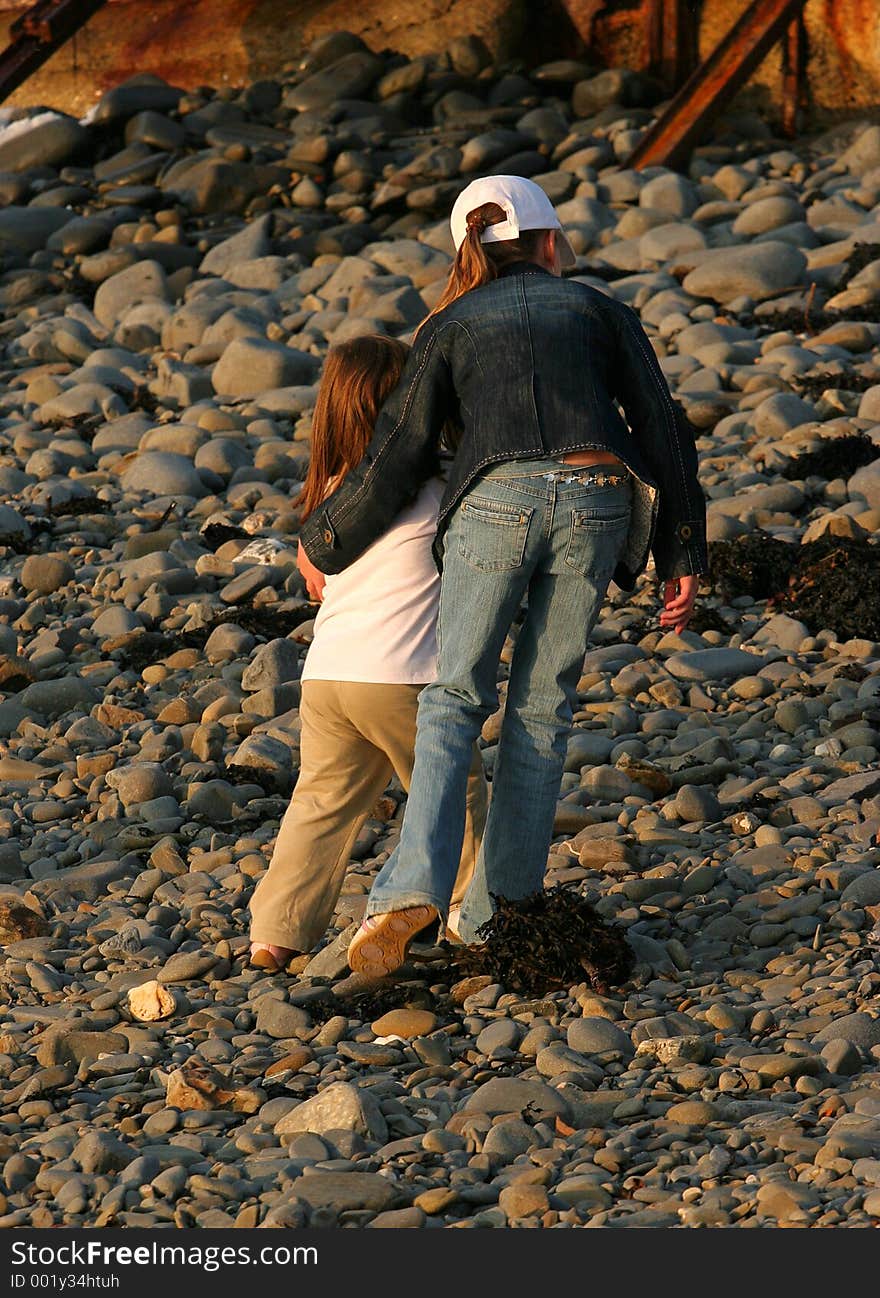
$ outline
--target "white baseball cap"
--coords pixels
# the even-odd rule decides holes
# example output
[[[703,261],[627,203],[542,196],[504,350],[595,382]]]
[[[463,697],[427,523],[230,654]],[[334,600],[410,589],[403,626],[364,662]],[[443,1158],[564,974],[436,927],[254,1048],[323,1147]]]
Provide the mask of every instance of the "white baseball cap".
[[[576,256],[550,200],[543,190],[531,180],[519,176],[495,175],[474,180],[460,193],[453,207],[450,219],[451,231],[456,251],[461,247],[467,232],[467,215],[488,202],[496,204],[506,213],[506,220],[487,227],[481,234],[481,243],[492,243],[518,239],[521,232],[529,230],[557,230],[561,268],[567,269],[576,265]]]

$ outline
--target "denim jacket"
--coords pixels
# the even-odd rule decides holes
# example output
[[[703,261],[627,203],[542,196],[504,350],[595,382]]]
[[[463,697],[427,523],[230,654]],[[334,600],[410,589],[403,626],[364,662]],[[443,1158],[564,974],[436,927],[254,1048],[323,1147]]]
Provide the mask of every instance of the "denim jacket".
[[[531,262],[518,262],[493,281],[460,297],[421,328],[400,383],[381,409],[365,456],[305,524],[300,537],[310,560],[326,574],[344,570],[380,535],[436,468],[441,435],[450,421],[461,430],[440,510],[435,555],[441,563],[443,533],[451,512],[483,469],[501,461],[562,455],[589,448],[613,453],[635,474],[634,525],[627,550],[613,575],[618,585],[631,589],[652,551],[660,580],[706,572],[705,500],[697,479],[697,457],[692,434],[672,398],[646,334],[632,309],[577,281],[557,278]]]

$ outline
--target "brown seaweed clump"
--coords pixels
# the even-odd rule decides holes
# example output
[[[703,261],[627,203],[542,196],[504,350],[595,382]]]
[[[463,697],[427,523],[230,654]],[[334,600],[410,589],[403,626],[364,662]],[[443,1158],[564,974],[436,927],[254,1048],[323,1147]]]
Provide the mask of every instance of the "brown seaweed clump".
[[[570,887],[559,885],[519,900],[494,897],[496,911],[479,932],[484,944],[456,951],[453,957],[462,975],[488,975],[509,990],[535,997],[585,981],[600,995],[626,982],[636,961],[623,930],[602,920],[590,903]]]
[[[710,547],[710,579],[714,588],[727,599],[745,595],[757,600],[770,599],[781,610],[801,620],[812,633],[828,628],[841,640],[859,638],[880,641],[880,547],[866,538],[824,536],[800,546],[777,540],[765,532],[758,531],[734,540],[714,543]]]
[[[880,640],[880,547],[861,540],[823,538],[800,548],[806,552],[777,603],[782,609],[803,621],[812,632],[829,627],[840,640],[857,639]]]
[[[275,604],[256,606],[243,604],[219,613],[200,629],[169,634],[164,632],[145,632],[136,636],[125,646],[115,651],[115,656],[122,668],[137,671],[184,648],[193,648],[202,650],[211,632],[219,626],[233,622],[258,638],[268,639],[287,636],[305,621],[313,617],[316,606],[305,602],[301,602],[295,606]]]
[[[782,476],[789,480],[799,480],[812,476],[818,476],[830,481],[839,478],[848,478],[860,468],[872,462],[880,456],[880,448],[866,434],[848,434],[843,437],[824,437],[816,449],[793,457],[781,470]]]
[[[784,589],[797,561],[799,547],[790,543],[781,541],[760,530],[732,540],[715,542],[710,545],[710,580],[713,587],[726,599],[749,596],[755,599],[769,599]]]

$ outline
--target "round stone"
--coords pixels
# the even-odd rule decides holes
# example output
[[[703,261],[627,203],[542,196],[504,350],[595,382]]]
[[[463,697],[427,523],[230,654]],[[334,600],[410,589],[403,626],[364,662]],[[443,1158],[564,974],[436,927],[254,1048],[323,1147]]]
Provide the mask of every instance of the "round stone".
[[[52,594],[73,580],[75,573],[69,561],[59,556],[47,555],[30,555],[25,561],[20,578],[21,584],[27,591],[45,595]]]

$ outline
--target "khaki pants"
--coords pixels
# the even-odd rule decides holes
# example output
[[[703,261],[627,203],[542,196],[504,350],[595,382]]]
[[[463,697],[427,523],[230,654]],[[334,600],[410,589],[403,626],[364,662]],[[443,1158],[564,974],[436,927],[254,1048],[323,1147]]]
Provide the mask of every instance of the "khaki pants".
[[[358,832],[394,773],[408,792],[413,764],[418,698],[422,686],[309,680],[303,682],[301,705],[301,767],[294,794],[280,826],[270,866],[251,899],[251,940],[307,953],[324,934],[334,911]],[[451,904],[460,904],[472,876],[487,816],[487,788],[479,753],[475,747],[467,793],[467,815],[462,855]]]

